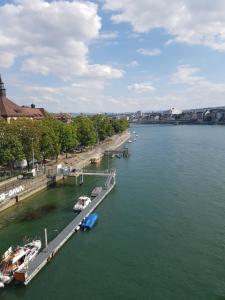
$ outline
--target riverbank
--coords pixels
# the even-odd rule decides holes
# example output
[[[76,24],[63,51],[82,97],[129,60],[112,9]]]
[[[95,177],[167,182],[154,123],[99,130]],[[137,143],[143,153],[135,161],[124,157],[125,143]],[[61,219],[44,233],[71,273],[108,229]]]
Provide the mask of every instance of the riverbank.
[[[83,168],[90,164],[91,158],[98,157],[102,157],[105,151],[117,149],[129,139],[130,133],[127,131],[121,134],[116,135],[105,141],[105,142],[94,147],[89,151],[76,154],[70,155],[70,157],[60,156],[57,162],[53,161],[49,165],[46,170],[46,175],[38,176],[40,177],[25,180],[17,179],[13,180],[13,182],[5,183],[5,185],[0,188],[0,212],[32,196],[38,192],[42,191],[47,188],[52,184],[62,179],[63,176],[57,174],[57,167],[59,164],[63,165],[67,165],[73,166],[77,168]],[[53,174],[50,177],[49,174]]]
[[[99,157],[103,157],[105,151],[114,150],[118,148],[126,142],[130,137],[130,133],[127,131],[121,134],[117,135],[116,135],[108,139],[103,143],[96,146],[92,149],[86,152],[84,152],[68,157],[69,158],[61,157],[59,158],[58,162],[68,165],[76,166],[78,168],[83,168],[88,165],[90,164],[90,160],[93,158]]]

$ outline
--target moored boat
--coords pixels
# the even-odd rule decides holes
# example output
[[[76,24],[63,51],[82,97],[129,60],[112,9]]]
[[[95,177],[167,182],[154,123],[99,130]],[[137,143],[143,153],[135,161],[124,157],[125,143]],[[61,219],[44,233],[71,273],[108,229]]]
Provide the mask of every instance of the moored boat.
[[[11,247],[3,254],[2,259],[0,273],[0,288],[3,288],[5,285],[10,283],[14,278],[14,273],[26,267],[29,263],[29,262],[33,260],[40,250],[41,248],[41,241],[39,240],[34,240],[22,246],[18,246],[14,249]]]
[[[91,199],[89,197],[85,196],[81,196],[78,198],[78,202],[74,205],[73,210],[76,212],[80,212],[84,209],[91,203]]]
[[[82,228],[80,229],[86,230],[90,230],[95,224],[98,218],[98,215],[96,213],[92,213],[94,214],[91,214],[83,219],[83,220],[80,226]]]
[[[98,196],[102,191],[103,188],[101,187],[95,187],[91,193],[91,197],[93,198]]]
[[[132,139],[131,141],[129,138],[128,143],[132,143]]]

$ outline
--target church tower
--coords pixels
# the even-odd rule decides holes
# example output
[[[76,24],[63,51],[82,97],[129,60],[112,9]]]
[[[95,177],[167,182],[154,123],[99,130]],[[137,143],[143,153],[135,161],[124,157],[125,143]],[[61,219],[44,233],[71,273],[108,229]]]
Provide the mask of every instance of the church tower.
[[[1,74],[0,76],[0,98],[6,97],[6,90],[4,86],[4,84],[1,78]]]

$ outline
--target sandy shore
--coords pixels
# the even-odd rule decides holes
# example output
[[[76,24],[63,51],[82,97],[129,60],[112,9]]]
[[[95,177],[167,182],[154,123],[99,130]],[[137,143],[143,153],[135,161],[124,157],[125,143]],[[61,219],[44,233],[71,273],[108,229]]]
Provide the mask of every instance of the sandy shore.
[[[84,152],[77,154],[68,156],[68,158],[62,157],[59,158],[58,162],[61,163],[73,166],[75,166],[78,168],[82,168],[90,164],[90,159],[96,157],[103,156],[105,151],[110,150],[114,150],[118,148],[127,141],[130,137],[130,134],[127,130],[126,132],[114,136],[107,140],[103,143],[96,146],[91,150],[86,152]]]

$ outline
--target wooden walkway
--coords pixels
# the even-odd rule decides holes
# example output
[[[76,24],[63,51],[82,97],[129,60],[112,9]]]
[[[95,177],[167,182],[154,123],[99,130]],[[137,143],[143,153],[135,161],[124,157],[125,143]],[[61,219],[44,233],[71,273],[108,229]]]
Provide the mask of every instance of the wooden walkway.
[[[116,183],[115,177],[117,172],[113,171],[109,173],[108,172],[105,186],[102,191],[88,206],[88,207],[75,217],[73,221],[63,229],[63,231],[58,234],[56,238],[49,243],[47,249],[46,248],[36,256],[36,258],[29,264],[28,268],[24,269],[25,270],[20,271],[21,276],[23,284],[26,285],[30,282],[47,263],[53,258],[56,253],[66,242],[77,230],[77,228],[85,217],[95,210],[95,209],[104,199],[110,192],[114,187]],[[97,173],[87,174],[83,172],[84,175],[95,175],[99,176],[101,174]]]

